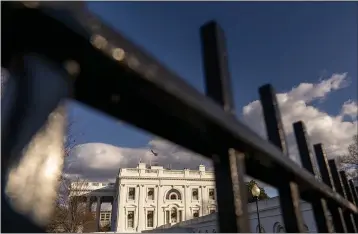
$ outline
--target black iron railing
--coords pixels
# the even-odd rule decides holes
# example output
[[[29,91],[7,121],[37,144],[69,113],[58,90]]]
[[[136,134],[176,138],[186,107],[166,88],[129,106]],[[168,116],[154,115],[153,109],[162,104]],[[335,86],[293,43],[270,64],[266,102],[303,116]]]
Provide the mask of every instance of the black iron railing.
[[[18,3],[2,2],[2,66],[12,72],[21,71],[24,65],[24,56],[31,54],[39,55],[61,68],[66,64],[67,71],[74,81],[67,87],[72,91],[71,97],[84,104],[162,137],[213,160],[215,168],[219,213],[220,232],[250,232],[247,209],[244,175],[250,175],[278,189],[285,228],[287,232],[305,232],[299,204],[300,198],[311,203],[319,232],[332,232],[329,217],[329,212],[333,217],[333,225],[336,232],[357,232],[357,191],[352,182],[347,180],[344,172],[338,172],[335,161],[327,160],[322,144],[314,145],[314,151],[318,164],[321,180],[317,179],[312,163],[313,154],[310,150],[304,123],[298,122],[293,125],[301,159],[304,170],[289,159],[282,123],[275,92],[270,84],[260,87],[259,92],[269,141],[263,139],[235,118],[234,113],[224,35],[217,23],[210,22],[201,28],[207,96],[202,95],[139,48],[119,34],[109,28],[83,8],[81,4],[53,4],[42,2],[22,4]],[[28,88],[28,76],[24,75],[18,80],[16,106],[12,111],[8,123],[2,125],[2,174],[6,171],[8,158],[16,144],[17,134],[19,134],[18,122],[24,121],[22,114],[33,89]],[[30,232],[38,232],[40,229],[12,210],[2,196],[2,221],[8,220],[2,224],[3,231]],[[14,219],[19,225],[11,225]]]

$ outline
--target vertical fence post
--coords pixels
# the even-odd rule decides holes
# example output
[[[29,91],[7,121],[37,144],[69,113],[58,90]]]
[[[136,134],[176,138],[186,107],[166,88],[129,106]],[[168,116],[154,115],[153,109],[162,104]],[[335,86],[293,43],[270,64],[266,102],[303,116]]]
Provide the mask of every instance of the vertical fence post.
[[[297,144],[301,160],[302,166],[311,173],[316,176],[316,171],[313,166],[312,159],[312,154],[307,134],[306,128],[303,122],[300,121],[293,124],[294,131]],[[331,222],[329,219],[328,211],[327,207],[326,200],[317,196],[313,192],[312,194],[314,199],[312,203],[313,212],[314,214],[317,226],[318,232],[323,233],[329,233],[333,232]]]
[[[322,144],[314,144],[314,149],[318,166],[321,175],[322,181],[334,190],[335,190],[335,186],[333,182],[333,180],[327,158]],[[328,200],[327,204],[331,214],[334,227],[335,227],[335,231],[339,233],[346,233],[347,231],[346,224],[344,218],[343,213],[341,208],[336,206],[332,201]]]
[[[216,184],[218,199],[219,226],[222,233],[235,232],[250,232],[248,217],[246,187],[244,180],[245,172],[245,159],[244,154],[233,149],[223,149],[223,153],[218,157],[214,155],[213,160],[215,172]],[[224,33],[217,23],[210,22],[201,27],[201,37],[203,54],[204,70],[206,81],[206,94],[224,108],[224,110],[234,115],[234,105],[231,90],[230,79],[225,42]]]
[[[354,204],[355,204],[354,198],[353,197],[353,193],[348,183],[347,175],[346,175],[345,171],[340,171],[339,173],[341,177],[342,181],[343,189],[344,190],[346,195],[346,199]],[[351,217],[352,215],[355,222],[354,223],[355,233],[357,233],[358,232],[357,228],[358,222],[358,218],[357,214],[351,214]]]
[[[351,189],[353,197],[354,203],[358,208],[358,196],[356,188],[354,186],[353,180],[349,180],[349,186]]]
[[[329,164],[332,175],[332,176],[336,191],[337,192],[342,196],[347,199],[347,197],[344,189],[343,188],[342,181],[337,169],[336,161],[332,159],[333,160],[329,160]],[[351,215],[349,211],[345,210],[344,209],[343,214],[344,218],[346,223],[347,231],[351,233],[354,233],[355,231],[355,227],[354,222]]]
[[[286,230],[288,232],[304,232],[303,220],[300,208],[300,194],[298,186],[292,179],[290,174],[281,170],[277,175],[280,174],[279,180],[281,181],[280,185],[277,187],[280,199],[280,205],[282,212]],[[269,141],[282,150],[284,154],[288,157],[288,152],[285,134],[277,99],[275,92],[270,84],[260,87],[259,91],[266,128]]]

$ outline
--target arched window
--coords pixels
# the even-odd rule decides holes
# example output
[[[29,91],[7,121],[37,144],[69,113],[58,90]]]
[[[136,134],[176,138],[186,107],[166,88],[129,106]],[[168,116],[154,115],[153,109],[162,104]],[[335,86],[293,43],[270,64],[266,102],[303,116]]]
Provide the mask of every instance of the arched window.
[[[181,195],[179,191],[175,189],[172,189],[168,191],[166,195],[166,199],[169,200],[181,200]]]
[[[285,228],[278,222],[276,222],[273,227],[273,232],[276,233],[286,233]]]
[[[257,225],[256,229],[256,233],[261,233],[265,233],[265,230],[261,224],[260,230],[261,228],[261,232],[259,230],[259,225]]]

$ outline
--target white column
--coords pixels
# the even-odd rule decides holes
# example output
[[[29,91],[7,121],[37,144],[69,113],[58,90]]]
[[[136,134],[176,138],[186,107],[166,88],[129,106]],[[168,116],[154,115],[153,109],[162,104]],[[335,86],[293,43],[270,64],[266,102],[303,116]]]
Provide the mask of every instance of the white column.
[[[202,186],[199,186],[198,192],[199,194],[199,199],[201,200],[199,200],[201,208],[200,211],[200,217],[204,215],[203,206],[203,190]]]
[[[184,197],[185,195],[185,210],[184,212],[185,220],[187,220],[191,218],[190,213],[190,207],[189,207],[191,203],[191,192],[188,184],[187,186],[186,184],[184,192],[185,193]]]
[[[144,228],[145,222],[144,211],[144,207],[143,205],[145,197],[144,185],[140,185],[139,187],[138,200],[138,211],[136,211],[140,213],[138,213],[137,228],[137,232],[141,232],[145,227]]]
[[[97,233],[100,229],[100,216],[101,206],[102,200],[100,196],[97,196],[97,200],[96,215],[96,227]]]
[[[156,205],[156,209],[154,213],[155,213],[155,227],[158,227],[159,225],[159,209],[160,211],[159,202],[159,187],[157,184],[155,188],[155,192],[154,195],[155,193]]]
[[[202,210],[202,214],[203,216],[207,214],[207,199],[206,186],[200,186],[201,188],[201,198]]]
[[[163,204],[163,189],[162,185],[159,185],[158,188],[157,196],[158,198],[157,210],[158,214],[157,221],[157,226],[165,225],[164,224],[164,214],[165,216],[163,209],[162,210]]]
[[[120,189],[118,198],[117,213],[117,232],[125,232],[126,228],[126,224],[125,222],[127,214],[126,213],[124,207],[126,203],[127,197],[127,188],[123,183],[121,186],[120,184]]]

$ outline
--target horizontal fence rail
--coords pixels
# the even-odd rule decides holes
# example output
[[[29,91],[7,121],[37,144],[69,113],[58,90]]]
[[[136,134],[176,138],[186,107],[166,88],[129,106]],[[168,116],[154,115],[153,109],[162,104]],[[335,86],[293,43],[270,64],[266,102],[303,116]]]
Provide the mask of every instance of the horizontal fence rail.
[[[246,191],[243,175],[250,175],[278,189],[285,228],[287,232],[305,232],[299,202],[300,198],[311,203],[319,232],[333,232],[328,215],[333,216],[333,227],[338,232],[357,232],[357,192],[352,182],[348,180],[344,173],[338,171],[334,160],[327,160],[322,144],[314,145],[314,155],[311,149],[304,123],[298,122],[293,125],[303,169],[289,159],[287,145],[277,99],[273,87],[269,84],[262,86],[259,90],[268,139],[264,139],[237,120],[234,113],[227,54],[223,30],[214,22],[209,22],[201,28],[202,48],[207,91],[205,97],[119,33],[112,30],[85,9],[81,3],[37,3],[2,2],[2,66],[12,72],[20,71],[24,66],[22,58],[30,53],[43,57],[68,73],[72,80],[69,83],[70,97],[88,106],[169,140],[186,148],[213,160],[218,194],[219,224],[221,232],[249,232]],[[27,76],[23,75],[18,80],[18,89],[29,92],[17,92],[16,100],[17,106],[12,111],[9,123],[2,123],[2,179],[14,150],[20,129],[16,127],[22,120],[26,101],[32,94],[27,85]],[[3,231],[23,232],[23,225],[10,225],[14,219],[26,225],[26,232],[39,232],[37,227],[29,223],[27,219],[14,212],[2,195],[3,212],[2,219],[9,221],[2,224]],[[316,157],[319,171],[315,171],[312,163],[313,155]]]

